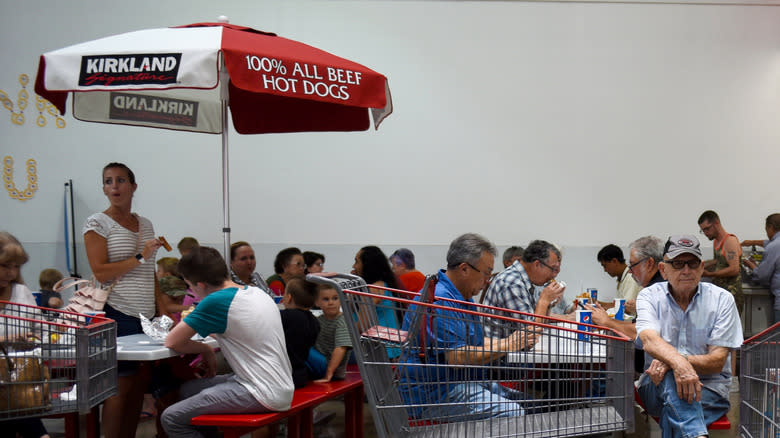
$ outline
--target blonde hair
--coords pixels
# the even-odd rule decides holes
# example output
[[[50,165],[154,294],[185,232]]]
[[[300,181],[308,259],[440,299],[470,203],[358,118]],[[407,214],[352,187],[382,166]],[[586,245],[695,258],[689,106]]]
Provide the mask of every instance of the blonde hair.
[[[19,241],[12,235],[5,231],[0,231],[0,263],[4,263],[13,262],[20,265],[25,264],[29,259],[29,257]],[[16,278],[11,280],[14,283],[24,284],[20,269]]]
[[[156,262],[157,266],[159,267],[168,274],[175,276],[179,276],[178,271],[178,267],[177,267],[179,260],[174,257],[163,257]]]

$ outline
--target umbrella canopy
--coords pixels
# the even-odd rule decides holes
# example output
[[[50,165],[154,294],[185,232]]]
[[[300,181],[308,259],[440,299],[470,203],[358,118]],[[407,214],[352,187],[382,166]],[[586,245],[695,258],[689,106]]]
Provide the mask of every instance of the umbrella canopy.
[[[302,43],[250,28],[221,23],[198,23],[179,27],[141,30],[81,43],[41,55],[35,86],[36,93],[53,103],[64,115],[68,93],[73,93],[73,114],[78,120],[223,134],[223,186],[226,257],[229,243],[229,219],[227,113],[229,108],[237,133],[249,134],[326,131],[360,131],[370,128],[372,115],[375,129],[393,111],[387,77],[364,66]]]

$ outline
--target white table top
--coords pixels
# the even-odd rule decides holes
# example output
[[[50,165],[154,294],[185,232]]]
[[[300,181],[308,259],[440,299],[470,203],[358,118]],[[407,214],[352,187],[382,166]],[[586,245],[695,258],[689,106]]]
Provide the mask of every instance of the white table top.
[[[134,334],[136,335],[123,336],[117,338],[117,360],[136,361],[149,361],[168,358],[181,354],[173,350],[165,347],[162,341],[155,341],[145,334]],[[211,337],[200,340],[213,348],[219,347],[217,341]]]
[[[507,363],[541,363],[578,364],[606,363],[606,339],[590,336],[590,340],[577,340],[578,333],[565,330],[551,329],[545,328],[543,332],[531,350],[511,353],[507,354]],[[563,326],[576,329],[576,324],[560,324]]]

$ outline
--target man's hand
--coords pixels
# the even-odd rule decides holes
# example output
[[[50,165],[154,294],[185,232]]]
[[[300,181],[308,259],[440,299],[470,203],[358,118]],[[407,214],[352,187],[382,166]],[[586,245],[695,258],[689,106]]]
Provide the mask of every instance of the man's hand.
[[[645,372],[650,378],[653,383],[657,386],[663,379],[665,375],[670,369],[667,364],[654,358],[649,367]]]
[[[514,332],[508,337],[506,338],[505,351],[513,352],[523,350],[530,350],[535,344],[542,331],[542,327],[534,327],[527,330],[518,330]]]
[[[566,288],[557,282],[552,282],[544,288],[540,294],[540,301],[544,301],[551,304],[560,300],[563,298],[563,293]]]
[[[679,369],[674,370],[674,380],[677,385],[677,396],[689,403],[693,403],[694,400],[701,401],[701,391],[702,385],[699,379],[699,375],[694,371],[692,366],[689,365],[690,371],[682,371]]]
[[[586,304],[585,306],[586,310],[590,310],[591,312],[592,323],[596,325],[606,326],[611,319],[604,309],[596,303],[592,304]]]
[[[626,300],[625,305],[625,312],[626,312],[632,315],[636,315],[636,300]]]

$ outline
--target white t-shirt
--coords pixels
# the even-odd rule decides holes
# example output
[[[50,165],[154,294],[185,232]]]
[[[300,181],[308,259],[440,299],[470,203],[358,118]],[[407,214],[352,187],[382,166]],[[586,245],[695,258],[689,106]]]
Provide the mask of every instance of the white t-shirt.
[[[270,296],[257,287],[224,288],[207,295],[183,321],[203,337],[214,334],[225,357],[237,379],[254,397],[257,401],[270,410],[280,411],[289,409],[294,391],[292,376],[292,368],[287,354],[285,338],[279,310]]]
[[[144,264],[140,264],[113,282],[115,285],[108,296],[107,303],[115,309],[127,315],[137,317],[139,313],[150,319],[155,315],[155,254]],[[92,230],[106,239],[109,263],[125,260],[141,253],[145,242],[155,238],[153,226],[149,220],[134,213],[139,222],[139,233],[133,232],[120,225],[109,216],[101,212],[88,217],[82,231],[83,235]],[[110,286],[111,282],[101,285],[102,289]]]
[[[4,324],[0,328],[0,338],[5,339],[16,339],[21,335],[35,334],[40,336],[40,324],[13,318],[5,318]],[[33,306],[37,305],[34,297],[31,291],[26,285],[18,283],[13,283],[11,296],[8,301],[15,303],[23,304]],[[41,315],[39,308],[32,308],[8,305],[0,310],[0,314],[30,319],[40,321]]]

